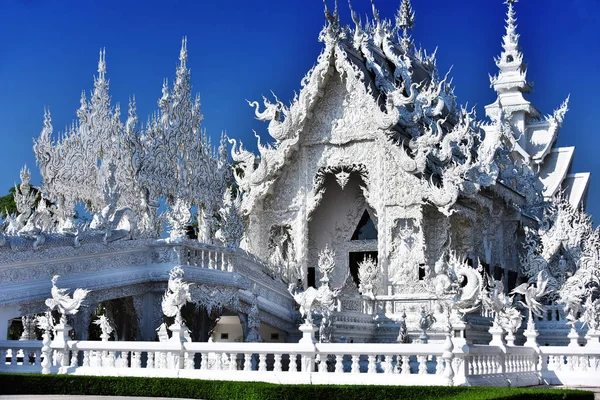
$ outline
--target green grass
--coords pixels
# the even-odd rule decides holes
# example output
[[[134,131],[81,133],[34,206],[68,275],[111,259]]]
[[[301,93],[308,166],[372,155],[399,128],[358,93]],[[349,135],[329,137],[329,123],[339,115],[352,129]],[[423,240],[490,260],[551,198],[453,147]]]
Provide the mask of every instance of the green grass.
[[[114,396],[140,396],[151,397],[196,398],[208,400],[225,400],[244,399],[253,400],[308,399],[347,400],[362,399],[366,400],[407,399],[474,399],[563,399],[594,400],[593,392],[573,390],[530,388],[444,387],[392,386],[348,385],[281,385],[256,382],[237,382],[184,379],[121,377],[95,377],[63,375],[17,374],[0,374],[0,395],[15,394],[99,395]]]

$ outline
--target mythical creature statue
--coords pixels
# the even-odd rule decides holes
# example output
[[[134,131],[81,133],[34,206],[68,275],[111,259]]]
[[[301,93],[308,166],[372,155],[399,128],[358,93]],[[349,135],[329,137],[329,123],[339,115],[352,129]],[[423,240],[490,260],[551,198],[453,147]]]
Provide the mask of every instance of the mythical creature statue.
[[[72,297],[67,294],[68,289],[60,289],[55,285],[60,275],[55,275],[52,279],[52,284],[51,295],[53,296],[45,301],[46,306],[51,310],[57,309],[61,315],[60,322],[61,325],[66,325],[67,321],[67,315],[75,315],[79,310],[79,308],[89,292],[89,290],[79,288],[74,291]]]
[[[100,315],[96,321],[92,322],[96,325],[100,327],[102,333],[101,334],[101,339],[104,341],[108,341],[110,337],[110,335],[114,330],[113,325],[106,315]]]
[[[175,317],[175,325],[181,325],[182,323],[181,309],[187,302],[191,302],[190,284],[184,282],[182,278],[184,274],[183,268],[176,266],[170,271],[169,276],[168,287],[163,297],[162,304],[162,310],[164,315],[168,317]]]
[[[486,281],[490,282],[489,288],[484,289],[482,299],[484,307],[494,312],[494,318],[493,322],[494,326],[502,328],[512,337],[521,325],[523,316],[513,305],[514,296],[506,296],[504,293],[504,283],[500,280],[495,280],[488,276]]]
[[[425,289],[432,292],[444,302],[452,302],[451,306],[461,316],[476,310],[481,306],[483,287],[483,280],[481,274],[474,268],[469,265],[466,259],[461,259],[455,251],[450,251],[447,256],[446,252],[437,260],[434,270],[435,275],[431,279],[424,282]]]
[[[18,215],[16,216],[7,215],[8,226],[6,230],[9,235],[12,235],[20,233],[26,225],[29,219],[32,214],[37,193],[32,190],[32,186],[29,184],[31,175],[26,165],[20,170],[21,185],[17,186],[15,183],[14,199],[17,209]]]
[[[592,290],[586,299],[585,303],[583,305],[583,312],[580,318],[581,322],[588,327],[589,332],[594,333],[598,333],[600,329],[600,298],[593,299],[595,290]]]
[[[104,235],[103,242],[107,243],[109,239],[114,240],[119,238],[111,238],[111,234],[127,221],[128,225],[126,230],[130,232],[134,230],[135,216],[131,208],[127,207],[118,207],[118,203],[120,196],[120,188],[116,179],[116,172],[117,168],[115,164],[110,163],[107,168],[101,168],[99,175],[104,183],[102,192],[105,206],[98,213],[94,214],[92,221],[89,228],[101,231]]]
[[[548,279],[544,271],[539,271],[537,278],[537,284],[523,283],[512,290],[510,294],[519,294],[523,296],[525,301],[519,300],[519,303],[528,310],[529,315],[528,324],[528,330],[533,330],[535,323],[533,317],[535,315],[541,318],[546,308],[539,300],[547,294],[547,289]]]
[[[372,300],[374,300],[377,289],[377,279],[379,274],[378,265],[372,257],[366,257],[363,261],[358,263],[358,275],[360,283],[359,286],[359,292],[364,296]]]
[[[334,261],[334,254],[327,245],[319,254],[319,262],[318,267],[322,275],[321,284],[318,290],[311,286],[307,289],[303,291],[297,291],[293,292],[294,285],[291,283],[289,289],[296,302],[300,307],[300,312],[302,316],[307,324],[312,324],[313,320],[312,312],[318,312],[324,317],[326,325],[330,323],[330,315],[334,308],[334,302],[341,289],[332,290],[329,285],[329,275],[335,266]],[[324,326],[323,329],[326,330],[328,326]]]
[[[51,311],[47,311],[42,315],[38,315],[36,318],[36,324],[38,328],[44,331],[44,333],[48,333],[53,331],[55,326],[53,317],[52,316]]]
[[[186,227],[191,219],[190,205],[182,199],[177,199],[173,205],[169,209],[166,214],[166,218],[169,229],[169,240],[174,241],[179,241],[186,237]]]

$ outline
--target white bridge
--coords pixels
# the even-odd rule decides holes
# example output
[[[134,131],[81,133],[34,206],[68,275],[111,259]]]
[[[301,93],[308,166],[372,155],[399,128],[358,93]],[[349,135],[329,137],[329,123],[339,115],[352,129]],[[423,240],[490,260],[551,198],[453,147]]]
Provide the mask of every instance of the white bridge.
[[[268,270],[261,261],[241,250],[210,245],[188,240],[176,244],[161,240],[121,240],[106,244],[99,242],[84,243],[79,246],[44,247],[32,252],[14,251],[2,252],[0,260],[0,333],[5,340],[10,319],[26,315],[37,314],[48,310],[44,303],[50,291],[50,278],[59,274],[62,287],[82,287],[91,290],[79,312],[70,321],[74,328],[76,339],[87,339],[87,328],[97,305],[105,301],[132,297],[140,335],[137,339],[154,340],[156,327],[163,322],[160,304],[169,276],[169,272],[175,265],[184,267],[186,280],[193,284],[191,289],[192,301],[212,314],[212,327],[225,310],[241,320],[248,314],[253,297],[257,296],[260,320],[275,332],[289,332],[294,330],[293,319],[294,300],[288,292],[285,284],[267,274]]]

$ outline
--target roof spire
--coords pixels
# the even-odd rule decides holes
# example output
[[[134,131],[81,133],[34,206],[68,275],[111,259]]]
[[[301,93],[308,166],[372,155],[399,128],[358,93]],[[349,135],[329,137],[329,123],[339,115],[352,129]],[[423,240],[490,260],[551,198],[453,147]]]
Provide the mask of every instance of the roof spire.
[[[327,4],[327,0],[323,0],[324,8],[324,12],[327,24],[321,32],[319,39],[321,41],[332,41],[334,42],[338,40],[342,34],[342,30],[340,24],[338,4],[338,0],[335,0],[335,4],[333,13],[332,15]]]
[[[397,13],[396,18],[396,30],[403,30],[403,36],[408,38],[408,30],[412,29],[414,25],[415,21],[415,14],[412,8],[410,0],[402,0]]]
[[[375,22],[379,27],[380,23],[379,13],[374,3],[374,0],[371,0],[372,11]]]
[[[185,67],[187,60],[188,55],[187,50],[187,36],[182,37],[182,44],[180,52],[180,56],[179,59],[182,67]]]
[[[516,15],[514,5],[519,0],[506,0],[504,4],[508,5],[506,24],[506,32],[504,36],[502,45],[503,49],[502,53],[495,61],[500,71],[497,77],[491,77],[491,84],[497,92],[513,91],[516,90],[528,93],[531,87],[526,81],[526,70],[523,64],[523,55],[520,50],[518,41],[520,36],[516,33]]]
[[[104,81],[104,75],[106,72],[105,50],[105,48],[102,49],[100,49],[99,56],[98,69],[98,73],[100,74],[99,78]]]

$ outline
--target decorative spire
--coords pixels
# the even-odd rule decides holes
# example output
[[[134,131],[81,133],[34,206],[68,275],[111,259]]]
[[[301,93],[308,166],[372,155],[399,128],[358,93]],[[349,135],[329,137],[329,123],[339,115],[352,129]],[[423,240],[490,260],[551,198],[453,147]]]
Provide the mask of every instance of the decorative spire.
[[[323,0],[324,8],[324,12],[327,23],[325,27],[321,32],[319,39],[321,41],[336,41],[342,37],[343,33],[340,24],[338,4],[337,0],[335,0],[335,4],[333,13],[332,15],[327,4],[327,0]]]
[[[380,22],[379,13],[374,3],[374,0],[371,0],[372,11],[374,19],[377,25],[380,25]]]
[[[516,32],[516,15],[514,5],[519,0],[506,0],[504,4],[508,5],[506,24],[506,32],[503,38],[503,50],[501,54],[495,61],[500,71],[498,77],[491,77],[491,84],[497,92],[514,91],[516,90],[528,93],[531,87],[526,81],[526,71],[523,65],[523,56],[520,50],[518,41],[519,36]]]
[[[412,8],[410,0],[402,0],[396,16],[396,30],[403,30],[403,36],[406,37],[408,36],[408,31],[414,27],[415,19],[415,14]]]
[[[99,55],[98,70],[100,80],[104,80],[104,75],[106,72],[105,50],[105,49],[106,48],[104,48],[100,50]]]
[[[179,59],[181,63],[180,65],[185,68],[188,57],[187,48],[187,36],[182,37],[182,44],[180,52],[180,56]]]

